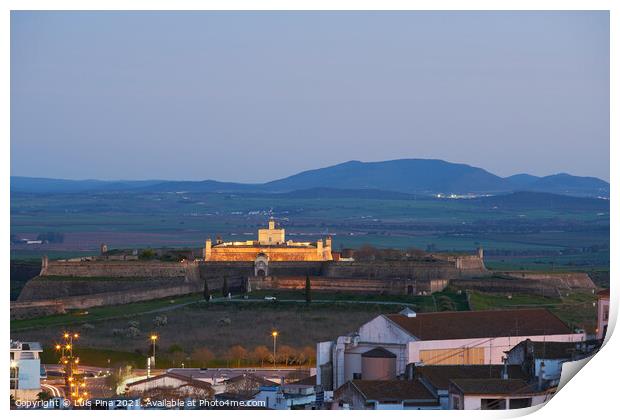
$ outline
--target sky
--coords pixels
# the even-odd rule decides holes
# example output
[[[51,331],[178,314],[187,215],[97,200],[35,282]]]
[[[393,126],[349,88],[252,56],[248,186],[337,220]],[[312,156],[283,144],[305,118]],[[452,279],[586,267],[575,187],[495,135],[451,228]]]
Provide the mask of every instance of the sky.
[[[540,176],[563,172],[609,180],[609,14],[605,12],[64,12],[11,12],[11,175],[76,179],[154,179],[262,182],[351,160],[378,161],[404,158],[434,158],[481,167],[502,177],[522,172]]]

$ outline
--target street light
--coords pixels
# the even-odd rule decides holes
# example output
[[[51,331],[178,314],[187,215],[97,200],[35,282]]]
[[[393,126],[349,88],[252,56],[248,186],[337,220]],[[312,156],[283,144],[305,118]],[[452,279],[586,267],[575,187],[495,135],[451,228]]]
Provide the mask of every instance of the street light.
[[[277,340],[278,332],[274,330],[271,335],[272,335],[273,339],[273,356],[274,370],[276,366],[276,344]]]
[[[153,364],[155,364],[155,351],[156,347],[155,345],[158,338],[158,336],[154,334],[153,333],[150,337],[151,343],[152,341],[153,351],[152,357],[153,359]]]

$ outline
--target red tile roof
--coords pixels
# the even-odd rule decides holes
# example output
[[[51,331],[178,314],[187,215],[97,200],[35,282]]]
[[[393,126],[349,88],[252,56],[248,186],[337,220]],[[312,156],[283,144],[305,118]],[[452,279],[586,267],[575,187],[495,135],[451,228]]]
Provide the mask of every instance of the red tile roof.
[[[610,289],[605,289],[598,292],[597,295],[600,298],[609,298],[610,296]]]
[[[433,394],[419,381],[397,380],[352,380],[351,383],[364,397],[366,401],[378,401],[382,402],[389,401],[416,401],[433,403],[437,401]]]
[[[413,318],[397,314],[386,315],[386,317],[407,332],[421,340],[439,340],[496,337],[521,336],[535,336],[565,334],[572,334],[571,329],[556,316],[546,309],[530,309],[446,312],[422,313]]]
[[[504,365],[428,365],[426,366],[415,366],[415,373],[416,377],[438,390],[447,390],[451,380],[462,379],[500,379],[504,368]],[[507,365],[508,379],[518,379],[527,380],[527,374],[522,370],[521,366],[513,365]]]
[[[451,381],[454,386],[464,394],[483,395],[512,395],[531,394],[537,392],[535,386],[519,379],[456,379]]]

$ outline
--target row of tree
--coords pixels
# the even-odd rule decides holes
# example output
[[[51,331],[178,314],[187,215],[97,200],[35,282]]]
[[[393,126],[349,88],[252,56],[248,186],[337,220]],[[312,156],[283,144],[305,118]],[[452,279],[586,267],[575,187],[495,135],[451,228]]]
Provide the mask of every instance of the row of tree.
[[[273,350],[263,345],[257,346],[253,350],[249,350],[240,345],[231,346],[227,351],[218,356],[207,347],[198,348],[187,354],[179,345],[174,345],[169,348],[168,354],[174,366],[180,366],[182,362],[187,367],[208,367],[210,363],[216,360],[229,362],[233,366],[249,365],[262,366],[274,363],[273,354]],[[302,348],[296,348],[286,345],[277,346],[276,353],[276,363],[281,365],[290,366],[298,366],[311,365],[316,360],[316,352],[314,348],[310,346],[306,346]]]

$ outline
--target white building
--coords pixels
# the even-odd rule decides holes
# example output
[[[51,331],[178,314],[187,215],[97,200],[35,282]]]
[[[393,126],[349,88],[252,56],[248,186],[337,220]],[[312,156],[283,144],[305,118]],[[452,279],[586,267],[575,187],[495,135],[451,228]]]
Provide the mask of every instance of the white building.
[[[519,309],[511,310],[417,313],[410,310],[398,314],[380,315],[363,325],[352,335],[338,337],[335,341],[317,343],[317,383],[327,389],[335,390],[350,380],[362,378],[362,355],[370,350],[380,347],[396,355],[396,375],[403,375],[407,364],[414,363],[429,365],[443,364],[458,365],[502,364],[505,353],[519,343],[529,338],[533,341],[575,342],[585,340],[585,333],[575,333],[558,318],[546,309]]]
[[[37,398],[37,394],[42,391],[40,382],[41,376],[41,364],[40,355],[42,352],[42,348],[39,342],[23,342],[11,340],[10,343],[10,394],[17,400],[33,400]]]

